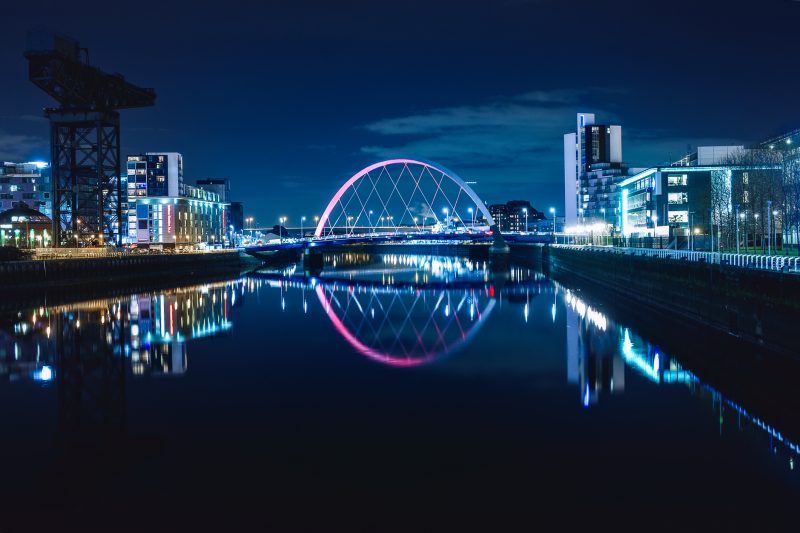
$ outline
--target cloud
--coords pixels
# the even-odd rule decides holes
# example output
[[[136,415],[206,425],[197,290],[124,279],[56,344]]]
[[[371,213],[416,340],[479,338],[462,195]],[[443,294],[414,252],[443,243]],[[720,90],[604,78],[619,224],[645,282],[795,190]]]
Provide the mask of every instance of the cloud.
[[[569,131],[581,101],[593,99],[598,93],[606,93],[606,89],[577,90],[567,89],[550,91],[531,91],[503,99],[495,99],[482,104],[439,108],[412,115],[382,119],[365,125],[366,130],[379,136],[378,142],[362,146],[361,152],[381,159],[402,155],[427,158],[455,168],[475,171],[480,169],[483,176],[494,173],[495,179],[507,182],[526,182],[553,183],[561,179],[563,134]],[[606,118],[614,116],[609,111],[594,110]]]
[[[40,154],[49,154],[49,144],[47,140],[36,136],[20,134],[11,134],[0,131],[0,161],[12,161],[16,162],[28,160],[33,156]]]

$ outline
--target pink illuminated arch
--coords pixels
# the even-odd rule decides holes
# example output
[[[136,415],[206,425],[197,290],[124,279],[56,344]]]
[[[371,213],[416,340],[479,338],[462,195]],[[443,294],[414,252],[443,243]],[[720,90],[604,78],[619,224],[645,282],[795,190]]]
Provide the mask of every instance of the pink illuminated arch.
[[[439,189],[433,192],[433,198],[437,198],[438,193],[442,192],[443,203],[453,215],[460,215],[462,220],[467,220],[459,210],[459,203],[462,191],[471,201],[468,207],[473,205],[485,218],[491,228],[495,223],[487,207],[467,183],[453,172],[440,165],[419,160],[400,158],[378,162],[363,169],[354,175],[341,186],[329,203],[319,221],[315,231],[315,237],[322,237],[325,232],[326,224],[333,232],[333,226],[329,224],[331,216],[337,206],[341,206],[342,199],[346,192],[353,188],[361,209],[358,210],[359,204],[355,205],[356,220],[366,216],[364,212],[368,207],[357,191],[357,183],[365,177],[369,178],[374,171],[379,171],[379,180],[385,171],[394,186],[394,191],[390,191],[390,196],[396,193],[400,195],[397,183],[402,179],[411,179],[414,186],[411,196],[413,197],[420,188],[421,181],[432,183]],[[445,178],[456,184],[460,189],[455,198],[449,198],[440,186]],[[424,194],[419,194],[431,213],[437,213],[436,207]],[[401,167],[399,174],[395,180],[388,168],[397,166]],[[405,204],[409,214],[411,199],[401,198]],[[372,188],[369,192],[368,200],[377,189],[372,182]],[[342,206],[346,216],[346,209]]]
[[[368,345],[359,338],[358,331],[351,331],[342,318],[337,315],[333,304],[335,289],[330,286],[327,290],[319,283],[315,288],[315,292],[324,311],[339,334],[359,353],[376,362],[395,367],[413,367],[427,364],[457,351],[472,340],[491,313],[495,306],[494,298],[488,298],[483,309],[477,308],[477,320],[465,327],[458,323],[458,315],[453,312],[453,318],[458,327],[457,335],[449,340],[445,340],[444,333],[436,324],[434,328],[438,337],[436,342],[427,346],[422,339],[422,334],[418,329],[411,325],[417,339],[414,349],[410,351],[403,350],[399,353],[388,350],[384,347]],[[342,292],[351,296],[350,287],[342,287]],[[412,316],[407,316],[403,326],[412,321]],[[398,333],[393,329],[393,333]]]

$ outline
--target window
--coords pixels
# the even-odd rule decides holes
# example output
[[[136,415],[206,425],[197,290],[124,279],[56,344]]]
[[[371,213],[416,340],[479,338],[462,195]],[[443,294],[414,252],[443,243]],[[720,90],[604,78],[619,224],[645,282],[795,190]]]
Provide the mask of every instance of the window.
[[[749,183],[749,173],[747,172],[743,172],[742,177],[742,182],[744,185],[748,185]]]
[[[685,192],[681,192],[677,193],[668,193],[668,204],[683,204],[688,203],[688,194]]]
[[[688,177],[685,173],[681,175],[668,175],[668,186],[686,186],[688,182]]]
[[[670,211],[668,217],[670,223],[688,223],[688,211]]]
[[[745,190],[744,192],[743,190],[743,203],[749,203],[749,191]]]
[[[138,228],[142,230],[144,230],[148,229],[148,224],[147,220],[139,220],[138,223]]]

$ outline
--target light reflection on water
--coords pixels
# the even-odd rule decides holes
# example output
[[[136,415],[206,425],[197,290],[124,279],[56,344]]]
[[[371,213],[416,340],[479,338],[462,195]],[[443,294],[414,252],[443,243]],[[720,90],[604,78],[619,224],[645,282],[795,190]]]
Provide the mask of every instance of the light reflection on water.
[[[362,356],[403,373],[457,359],[493,320],[508,320],[509,313],[519,315],[527,326],[549,321],[554,326],[564,312],[565,383],[574,393],[575,403],[589,410],[601,403],[605,396],[624,397],[632,374],[661,388],[683,387],[715,413],[720,432],[728,428],[761,442],[768,453],[780,457],[785,469],[794,470],[800,450],[782,431],[701,380],[677,359],[604,312],[602,306],[530,269],[515,267],[496,273],[484,260],[423,256],[342,254],[327,257],[323,271],[305,276],[297,265],[275,271],[262,271],[242,279],[152,293],[25,310],[0,321],[0,374],[10,382],[32,380],[47,386],[80,387],[73,378],[96,360],[120,364],[137,380],[158,375],[183,376],[191,373],[191,344],[198,338],[235,334],[237,309],[246,300],[257,296],[268,313],[295,313],[299,320],[313,320],[308,308],[316,306],[355,356]],[[548,314],[533,315],[532,301],[546,299]],[[74,406],[58,406],[60,411],[69,412]]]

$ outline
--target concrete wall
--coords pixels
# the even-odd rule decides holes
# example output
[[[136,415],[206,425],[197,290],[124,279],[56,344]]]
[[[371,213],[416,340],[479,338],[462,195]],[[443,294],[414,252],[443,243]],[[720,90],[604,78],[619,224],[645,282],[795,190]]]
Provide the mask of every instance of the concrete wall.
[[[795,274],[749,270],[720,265],[679,261],[667,261],[654,258],[559,248],[550,248],[549,253],[549,266],[554,277],[561,273],[566,273],[593,285],[619,295],[636,304],[641,311],[646,313],[648,308],[703,324],[777,352],[800,356],[800,340],[796,333],[800,316],[800,277]]]

